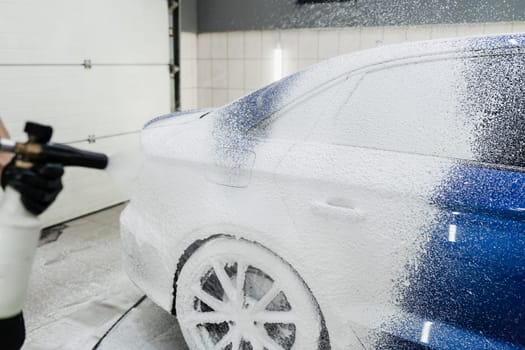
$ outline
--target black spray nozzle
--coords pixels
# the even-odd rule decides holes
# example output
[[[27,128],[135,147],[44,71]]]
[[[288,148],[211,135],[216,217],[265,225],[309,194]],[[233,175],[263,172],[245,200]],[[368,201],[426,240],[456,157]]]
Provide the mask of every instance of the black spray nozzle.
[[[28,135],[29,141],[24,144],[17,144],[15,147],[15,152],[22,160],[32,163],[59,163],[65,166],[76,166],[100,169],[105,169],[108,164],[108,158],[105,154],[81,150],[67,145],[61,144],[49,143],[53,132],[52,127],[31,122],[27,122],[24,130]]]
[[[108,164],[108,157],[104,154],[82,150],[69,146],[61,144],[46,144],[42,146],[42,154],[41,161],[52,163],[59,163],[65,166],[76,166],[100,169],[105,169]]]

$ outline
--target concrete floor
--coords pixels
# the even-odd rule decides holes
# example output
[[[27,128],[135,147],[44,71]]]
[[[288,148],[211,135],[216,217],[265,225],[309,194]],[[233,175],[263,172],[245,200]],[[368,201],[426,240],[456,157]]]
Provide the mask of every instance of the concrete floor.
[[[186,348],[178,330],[176,319],[143,297],[143,293],[129,280],[122,268],[118,224],[118,218],[125,205],[120,205],[67,223],[61,228],[50,231],[42,241],[36,256],[32,275],[27,303],[24,312],[26,320],[27,338],[24,350],[78,349],[165,349],[182,350]]]

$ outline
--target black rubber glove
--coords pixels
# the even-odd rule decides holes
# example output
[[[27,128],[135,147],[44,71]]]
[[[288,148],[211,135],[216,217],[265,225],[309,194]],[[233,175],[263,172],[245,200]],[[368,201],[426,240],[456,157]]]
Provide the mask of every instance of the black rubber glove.
[[[22,313],[17,315],[7,319],[0,319],[0,344],[2,345],[2,349],[9,350],[20,350],[25,340],[25,328],[24,319]]]
[[[45,211],[53,202],[63,188],[61,178],[64,173],[64,167],[60,164],[52,164],[38,165],[34,166],[30,169],[20,169],[15,166],[15,160],[13,160],[2,170],[1,183],[2,187],[11,186],[20,193],[22,202],[26,209],[32,213],[38,215]]]

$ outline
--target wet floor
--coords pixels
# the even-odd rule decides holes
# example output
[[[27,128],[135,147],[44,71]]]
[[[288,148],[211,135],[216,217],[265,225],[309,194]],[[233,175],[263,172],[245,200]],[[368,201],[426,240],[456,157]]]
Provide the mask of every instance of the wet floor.
[[[24,312],[26,320],[27,337],[23,350],[80,349],[186,349],[175,318],[144,297],[142,292],[129,280],[122,267],[118,226],[118,218],[124,206],[120,205],[70,222],[54,230],[48,231],[38,250],[31,278],[28,300]]]
[[[138,305],[130,310],[107,334],[96,348],[98,350],[124,349],[161,350],[187,350],[178,326],[174,317],[160,308],[149,299],[145,298],[139,301]]]

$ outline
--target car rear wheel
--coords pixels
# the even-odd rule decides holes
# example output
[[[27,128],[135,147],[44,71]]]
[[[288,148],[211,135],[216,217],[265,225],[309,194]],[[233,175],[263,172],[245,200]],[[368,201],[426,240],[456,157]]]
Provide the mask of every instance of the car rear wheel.
[[[181,271],[177,283],[176,313],[185,339],[191,350],[319,350],[322,327],[321,317],[317,304],[303,281],[287,263],[267,249],[255,243],[231,238],[218,238],[207,242],[191,255]]]

